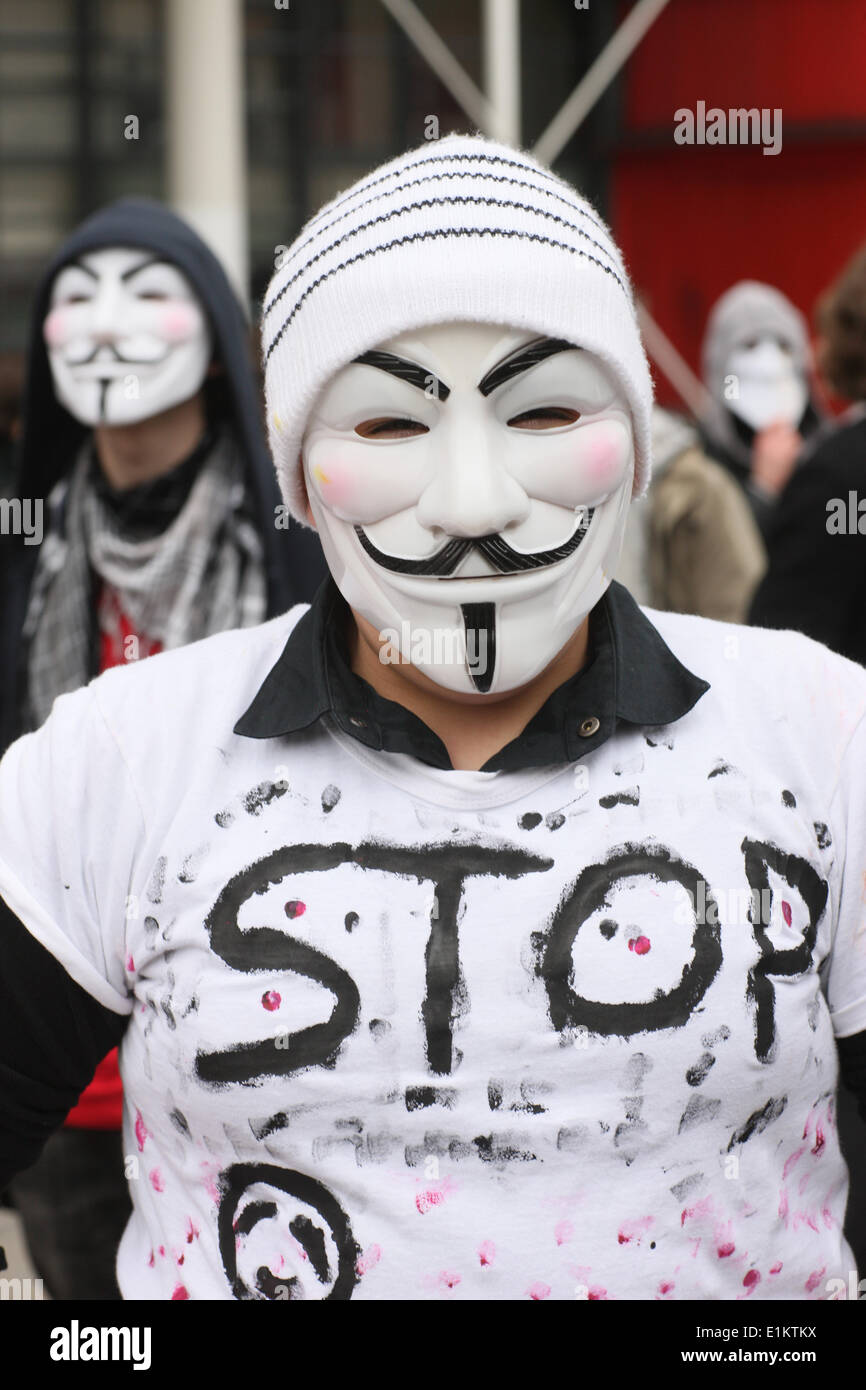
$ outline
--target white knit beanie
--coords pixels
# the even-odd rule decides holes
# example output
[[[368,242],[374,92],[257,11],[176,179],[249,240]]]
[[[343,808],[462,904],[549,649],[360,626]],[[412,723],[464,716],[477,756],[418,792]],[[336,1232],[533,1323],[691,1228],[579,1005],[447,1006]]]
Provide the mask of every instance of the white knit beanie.
[[[262,332],[269,439],[283,496],[293,516],[305,522],[300,447],[310,409],[331,376],[359,355],[404,332],[439,323],[462,321],[501,324],[569,341],[597,355],[611,370],[631,408],[636,452],[634,496],[642,494],[649,480],[652,385],[639,331],[632,292],[619,250],[597,213],[575,190],[525,153],[478,138],[458,135],[425,144],[381,167],[338,196],[306,224],[271,280],[264,302]]]

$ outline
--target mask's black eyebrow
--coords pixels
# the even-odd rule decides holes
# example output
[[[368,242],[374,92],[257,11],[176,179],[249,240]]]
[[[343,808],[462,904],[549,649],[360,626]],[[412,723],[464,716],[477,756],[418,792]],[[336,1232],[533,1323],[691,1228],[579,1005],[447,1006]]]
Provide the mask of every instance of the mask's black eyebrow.
[[[518,349],[489,371],[479,384],[478,389],[485,398],[511,378],[528,370],[547,358],[560,352],[575,349],[576,345],[566,340],[550,338],[541,338]]]
[[[94,271],[81,260],[76,259],[69,262],[67,266],[62,267],[61,273],[63,269],[75,268],[80,270],[95,280],[99,278],[96,272]]]
[[[372,366],[388,373],[424,391],[427,396],[444,401],[450,394],[450,388],[439,380],[433,373],[417,364],[392,353],[379,350],[370,350],[353,360],[358,363]]]
[[[128,280],[145,268],[154,264],[164,264],[164,259],[157,255],[148,255],[144,259],[121,274],[119,278],[124,282]]]

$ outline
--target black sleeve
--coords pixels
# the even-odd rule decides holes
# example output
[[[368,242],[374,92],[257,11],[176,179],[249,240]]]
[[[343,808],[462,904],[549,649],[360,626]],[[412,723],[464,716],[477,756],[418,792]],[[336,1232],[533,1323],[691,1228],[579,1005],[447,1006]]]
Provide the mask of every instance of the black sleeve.
[[[799,631],[849,656],[852,624],[861,625],[866,543],[862,535],[828,531],[828,503],[837,497],[847,504],[851,481],[847,457],[834,456],[829,442],[795,472],[778,502],[767,542],[768,570],[754,597],[748,621],[755,626]]]
[[[16,1173],[34,1163],[47,1139],[59,1127],[91,1079],[99,1062],[122,1038],[129,1019],[103,1006],[72,980],[60,963],[33,937],[0,897],[0,1192]]]
[[[860,1115],[866,1122],[866,1031],[853,1036],[836,1040],[839,1055],[841,1076],[845,1085],[857,1101]]]

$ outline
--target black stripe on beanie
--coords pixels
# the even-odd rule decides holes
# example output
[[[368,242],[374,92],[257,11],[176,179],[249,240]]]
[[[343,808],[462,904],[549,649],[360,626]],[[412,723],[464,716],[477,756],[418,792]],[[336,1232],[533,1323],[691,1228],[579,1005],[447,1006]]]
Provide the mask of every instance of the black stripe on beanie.
[[[417,232],[365,250],[331,268],[311,283],[299,298],[292,311],[276,333],[264,356],[265,366],[285,332],[309,295],[322,283],[350,265],[399,246],[430,240],[465,236],[497,236],[509,239],[520,239],[557,248],[589,260],[617,282],[626,294],[631,307],[631,299],[617,274],[588,252],[544,236],[540,234],[499,228],[474,228],[460,227]]]
[[[460,150],[447,154],[431,154],[421,153],[421,157],[411,163],[399,164],[384,173],[373,171],[376,175],[360,181],[333,200],[306,224],[306,230],[310,233],[317,224],[349,200],[380,184],[433,164],[445,163],[453,166],[462,163],[497,164],[516,169],[533,176],[536,180],[543,179],[556,185],[557,189],[574,194],[574,190],[563,180],[544,167],[496,154],[482,153],[468,153]],[[580,210],[602,235],[608,235],[608,229],[588,205]],[[467,176],[469,171],[455,169],[452,176]]]
[[[586,219],[610,240],[608,232],[589,212],[585,206],[550,189],[540,186],[537,180],[531,183],[519,180],[509,175],[494,175],[485,170],[452,170],[427,174],[423,177],[401,183],[385,194],[376,194],[351,208],[314,230],[307,228],[308,235],[302,237],[292,253],[281,265],[280,270],[285,270],[314,240],[330,231],[340,222],[360,211],[363,207],[382,202],[386,197],[399,195],[410,188],[432,182],[456,178],[481,180],[486,183],[505,183],[530,190],[555,200]],[[263,308],[263,317],[267,316],[285,292],[284,285]],[[589,240],[613,260],[609,250],[589,237],[587,233],[581,232]],[[456,196],[450,201],[460,201]]]
[[[375,226],[411,212],[447,205],[489,206],[519,210],[555,222],[587,240],[602,254],[613,260],[608,250],[585,232],[557,214],[538,209],[526,204],[510,200],[480,197],[465,194],[423,200],[391,210],[348,230],[343,236],[317,252],[291,276],[275,295],[265,310],[265,315],[279,302],[293,284],[300,278],[319,260],[333,251],[345,241]],[[608,269],[626,294],[626,287],[615,268]]]

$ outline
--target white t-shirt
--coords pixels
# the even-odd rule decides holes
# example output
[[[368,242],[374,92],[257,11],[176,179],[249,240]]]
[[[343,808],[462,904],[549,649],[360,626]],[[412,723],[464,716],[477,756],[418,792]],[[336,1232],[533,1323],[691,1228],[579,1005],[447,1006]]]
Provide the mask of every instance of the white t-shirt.
[[[409,756],[369,751],[326,721],[297,736],[258,740],[231,732],[279,655],[300,609],[253,630],[228,633],[107,675],[58,701],[46,727],[14,744],[0,767],[0,890],[11,908],[89,994],[131,1020],[120,1051],[126,1109],[124,1140],[134,1211],[118,1255],[119,1282],[125,1298],[610,1299],[821,1299],[854,1265],[841,1231],[848,1183],[834,1125],[835,1039],[866,1029],[866,672],[805,638],[674,615],[649,615],[674,653],[712,687],[685,717],[660,730],[626,727],[576,765],[489,774],[434,770]]]

